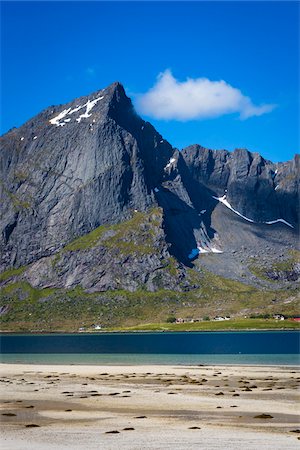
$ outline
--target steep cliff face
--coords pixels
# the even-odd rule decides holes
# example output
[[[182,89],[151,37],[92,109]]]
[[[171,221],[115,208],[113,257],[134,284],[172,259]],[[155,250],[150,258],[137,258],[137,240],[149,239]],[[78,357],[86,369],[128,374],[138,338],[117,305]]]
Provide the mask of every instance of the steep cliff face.
[[[88,292],[124,289],[128,291],[144,290],[155,291],[165,288],[176,291],[198,289],[199,281],[192,282],[187,269],[205,267],[217,274],[252,284],[257,284],[257,277],[249,268],[249,258],[266,265],[266,273],[272,273],[272,264],[277,257],[285,258],[288,251],[297,247],[299,219],[299,156],[286,163],[273,163],[256,154],[240,148],[234,152],[209,150],[195,144],[181,151],[173,148],[151,125],[137,116],[130,100],[119,83],[113,83],[109,87],[61,106],[49,107],[19,128],[11,130],[1,138],[0,165],[0,188],[1,202],[0,231],[1,272],[14,269],[2,277],[3,284],[20,279],[39,289],[49,288],[72,289],[79,286]]]
[[[264,280],[273,279],[269,275],[278,261],[283,260],[299,245],[299,154],[293,160],[283,163],[271,163],[256,153],[252,153],[244,149],[238,149],[233,152],[206,149],[198,145],[193,145],[184,149],[181,153],[188,170],[195,208],[202,213],[202,219],[212,241],[217,243],[217,248],[223,252],[214,257],[205,254],[201,259],[201,264],[213,273],[256,285],[260,274]],[[293,259],[294,267],[292,271],[295,280],[299,280],[300,275],[297,264],[298,258]]]
[[[182,154],[193,178],[198,182],[215,192],[217,199],[225,195],[227,201],[236,211],[255,222],[261,223],[275,221],[281,218],[296,228],[299,223],[299,186],[299,155],[295,156],[293,160],[283,163],[273,163],[264,159],[259,153],[252,153],[244,149],[236,149],[233,153],[223,150],[219,151],[206,149],[198,145],[194,145],[183,149]]]
[[[145,213],[136,212],[130,220],[114,225],[104,225],[73,241],[53,256],[41,258],[26,269],[24,279],[29,282],[32,287],[40,289],[52,287],[66,289],[83,288],[87,293],[102,292],[109,290],[125,290],[130,292],[142,289],[152,292],[162,289],[167,286],[169,290],[178,291],[189,289],[195,286],[185,280],[185,270],[169,253],[162,225],[163,220],[161,208],[152,208]]]
[[[105,223],[116,223],[129,218],[134,209],[144,211],[155,203],[154,187],[162,181],[164,173],[163,169],[172,154],[172,148],[154,129],[150,124],[146,123],[135,114],[130,99],[126,97],[123,87],[116,83],[106,89],[86,97],[80,98],[63,106],[49,108],[18,129],[13,130],[2,137],[1,148],[1,188],[2,210],[0,226],[2,231],[1,252],[3,265],[23,265],[45,256],[52,254],[76,237],[85,234]]]

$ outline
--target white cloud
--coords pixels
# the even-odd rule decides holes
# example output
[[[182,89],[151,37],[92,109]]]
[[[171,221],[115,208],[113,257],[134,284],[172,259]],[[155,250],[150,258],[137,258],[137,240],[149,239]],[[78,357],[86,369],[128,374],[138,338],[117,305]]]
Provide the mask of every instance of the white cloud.
[[[185,121],[199,119],[212,118],[232,113],[239,113],[241,119],[246,119],[253,116],[259,116],[273,110],[276,105],[268,104],[264,104],[257,106],[253,104],[250,98],[243,95],[239,89],[233,87],[224,81],[212,81],[206,78],[199,78],[195,79],[189,78],[185,81],[181,82],[175,79],[170,70],[166,70],[158,75],[155,85],[148,92],[136,96],[136,107],[139,113],[144,114],[156,119]]]

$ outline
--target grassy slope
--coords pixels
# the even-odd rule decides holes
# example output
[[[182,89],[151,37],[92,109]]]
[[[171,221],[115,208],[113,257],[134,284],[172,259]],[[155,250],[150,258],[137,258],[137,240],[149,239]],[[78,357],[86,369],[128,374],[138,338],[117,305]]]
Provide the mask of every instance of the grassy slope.
[[[290,319],[282,321],[273,319],[232,319],[234,320],[222,321],[205,321],[193,323],[180,323],[176,324],[164,323],[151,323],[129,327],[117,327],[113,329],[117,331],[215,331],[238,330],[249,330],[253,329],[260,330],[275,330],[279,329],[294,330],[300,330],[300,324]]]
[[[99,227],[87,234],[74,240],[64,247],[62,252],[66,252],[90,249],[97,245],[101,240],[101,244],[108,248],[117,248],[124,253],[134,253],[147,254],[154,251],[153,244],[153,226],[159,226],[162,213],[159,208],[152,208],[148,214],[140,212],[136,212],[131,219],[115,225],[103,225]],[[106,232],[111,232],[111,235],[102,239]],[[140,231],[142,227],[144,231]]]
[[[112,328],[136,326],[143,324],[156,323],[165,322],[168,317],[172,316],[197,319],[207,316],[213,317],[220,314],[227,315],[249,315],[254,312],[259,313],[275,313],[296,314],[296,306],[294,302],[284,304],[287,292],[261,292],[254,289],[247,288],[243,290],[239,284],[235,290],[231,282],[209,274],[203,277],[210,286],[198,289],[191,293],[181,293],[164,290],[153,293],[142,291],[132,292],[120,291],[101,293],[87,294],[79,288],[70,291],[50,289],[38,290],[23,282],[14,283],[3,289],[1,295],[2,304],[8,306],[8,311],[1,316],[1,330],[6,331],[24,331],[28,330],[53,331],[77,331],[80,326],[90,330],[95,323]],[[203,322],[179,325],[165,324],[163,326],[177,329],[219,329],[229,327],[258,327],[270,328],[277,327],[296,326],[295,323],[283,321],[257,321],[250,319],[250,323],[237,321],[219,322]],[[276,296],[276,304],[272,301]],[[221,288],[225,283],[226,289]]]
[[[226,315],[243,317],[255,313],[266,313],[297,314],[296,291],[292,290],[263,291],[247,285],[215,275],[204,270],[188,269],[188,275],[190,282],[201,287],[189,292],[178,292],[162,290],[153,293],[142,290],[136,292],[118,291],[88,294],[79,287],[73,290],[51,289],[36,289],[29,285],[22,277],[27,268],[12,269],[0,275],[0,281],[7,283],[0,291],[0,304],[6,311],[0,316],[1,330],[6,331],[77,331],[80,326],[90,330],[95,323],[110,328],[141,326],[147,329],[184,329],[224,329],[228,327],[243,328],[264,327],[269,328],[296,327],[295,323],[270,321],[248,321],[211,322],[200,322],[192,324],[173,325],[164,323],[169,316],[200,319],[206,316]],[[53,263],[57,263],[62,253],[85,250],[98,244],[99,240],[108,247],[117,248],[124,252],[146,253],[153,250],[149,217],[137,212],[131,220],[118,225],[100,227],[90,233],[71,242],[54,258]],[[176,263],[171,257],[167,269],[171,274],[176,275]],[[159,210],[151,210],[151,222],[158,220],[154,225],[159,225]],[[103,239],[103,235],[109,231],[111,233]],[[130,237],[134,234],[134,243]]]

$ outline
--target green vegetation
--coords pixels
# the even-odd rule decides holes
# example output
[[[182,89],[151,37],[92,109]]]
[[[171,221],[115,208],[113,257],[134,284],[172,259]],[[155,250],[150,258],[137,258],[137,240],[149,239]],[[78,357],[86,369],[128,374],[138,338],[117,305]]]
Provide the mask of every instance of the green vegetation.
[[[234,319],[226,321],[208,321],[189,323],[151,323],[129,327],[121,327],[112,329],[115,331],[209,331],[244,330],[250,330],[254,329],[261,330],[284,329],[295,329],[300,330],[300,324],[291,320],[280,321],[273,319],[266,320],[262,319]]]
[[[250,271],[254,275],[258,278],[266,281],[273,282],[277,280],[273,280],[266,275],[266,268],[262,267],[257,265],[252,261],[250,265],[248,267]]]
[[[139,212],[134,215],[132,219],[114,226],[112,228],[115,232],[115,234],[104,241],[104,246],[111,248],[118,248],[120,252],[127,254],[133,253],[146,254],[154,253],[153,240],[154,236],[154,225],[158,226],[159,222],[154,223],[153,221],[145,221],[145,214]],[[154,211],[152,209],[152,216],[154,215]]]
[[[272,269],[280,271],[289,271],[293,270],[296,263],[300,263],[300,251],[294,249],[289,251],[289,258],[283,261],[277,262],[272,265]]]
[[[155,208],[148,213],[136,212],[130,220],[114,225],[102,225],[84,236],[77,238],[64,247],[62,252],[75,251],[90,249],[98,245],[101,245],[108,248],[116,248],[121,252],[127,254],[134,253],[146,254],[153,253],[154,249],[153,245],[154,231],[154,227],[160,226],[160,220],[162,213],[159,208]]]
[[[153,311],[156,311],[155,315],[159,320],[163,320],[166,310],[177,300],[172,297],[172,293],[167,292],[147,293],[143,291],[133,292],[120,291],[92,294],[87,294],[79,287],[72,290],[46,289],[40,290],[32,287],[27,283],[18,281],[3,288],[0,295],[1,301],[1,306],[8,310],[1,317],[1,330],[17,331],[32,330],[39,331],[78,331],[79,327],[90,328],[97,323],[105,327],[124,323],[130,325],[141,322],[153,316]],[[166,307],[160,307],[165,295],[165,300],[170,299],[170,304]]]
[[[167,318],[166,321],[168,323],[175,323],[176,321],[176,317],[175,316],[171,316]]]
[[[0,276],[0,281],[5,281],[9,279],[10,278],[15,277],[20,275],[26,270],[27,266],[22,266],[18,268],[9,269],[6,271],[1,273]]]
[[[276,297],[273,291],[260,292],[254,288],[244,288],[243,292],[239,284],[230,291],[230,284],[216,276],[206,273],[207,278],[202,274],[204,287],[190,292],[177,292],[165,290],[154,292],[149,292],[142,290],[134,292],[122,291],[108,291],[104,293],[87,293],[79,286],[74,290],[56,289],[38,289],[34,288],[24,281],[15,282],[4,286],[0,292],[0,304],[5,311],[0,317],[1,329],[5,331],[77,331],[81,326],[88,330],[92,330],[94,325],[99,324],[105,329],[125,330],[130,329],[151,330],[155,329],[182,330],[209,330],[255,328],[261,329],[276,328],[300,328],[296,322],[258,319],[242,319],[241,317],[256,313],[272,315],[278,313],[286,315],[297,314],[296,292],[289,292],[290,298],[286,291],[276,291]],[[229,321],[215,322],[208,319],[217,315],[227,315],[235,318]],[[173,323],[174,319],[180,317],[189,320],[201,320],[198,322],[177,324]],[[209,288],[204,284],[210,280],[211,284]],[[222,290],[223,282],[228,290]],[[288,297],[291,301],[285,302]]]
[[[45,289],[38,289],[31,286],[28,282],[24,281],[17,281],[19,282],[12,283],[5,286],[1,289],[1,299],[5,298],[9,298],[12,300],[17,300],[18,302],[24,300],[27,302],[32,304],[37,301],[43,298],[47,297],[55,292],[55,290],[47,288]]]
[[[198,317],[193,314],[193,308],[195,308],[195,304],[202,305],[202,316],[214,317],[218,314],[224,315],[249,314],[249,311],[262,310],[267,310],[271,307],[271,312],[275,312],[273,306],[280,304],[289,296],[292,296],[293,293],[285,290],[271,291],[273,290],[265,290],[251,286],[213,274],[203,269],[198,271],[190,269],[188,272],[192,282],[199,285],[199,289],[195,290],[191,298],[197,297],[197,302],[191,302],[190,312],[192,317]]]
[[[0,322],[2,331],[78,331],[79,327],[91,331],[94,325],[101,325],[103,329],[133,329],[204,330],[260,328],[296,328],[300,326],[295,322],[267,320],[262,318],[272,317],[275,313],[287,316],[297,314],[297,290],[290,289],[268,290],[251,286],[213,274],[202,268],[199,261],[194,269],[187,269],[187,281],[195,288],[190,291],[171,291],[164,288],[163,280],[155,282],[161,289],[155,292],[146,291],[145,285],[141,285],[139,290],[132,292],[120,290],[92,293],[87,293],[79,286],[74,289],[36,289],[25,281],[26,267],[8,270],[0,275],[0,282],[6,283],[0,290],[0,304],[2,311]],[[157,208],[148,213],[136,212],[131,219],[120,224],[109,226],[102,226],[82,237],[76,239],[61,250],[52,260],[53,268],[57,265],[62,255],[71,252],[84,251],[98,245],[120,252],[127,254],[144,254],[157,252],[155,245],[162,221],[162,211]],[[162,261],[170,275],[176,276],[178,272],[178,262],[172,257]],[[217,315],[228,316],[235,318],[229,321],[215,322],[209,320]],[[188,321],[181,324],[174,323],[175,319],[180,317]],[[290,259],[295,259],[299,254],[291,253]],[[291,264],[285,261],[279,264]],[[252,314],[255,318],[247,319]],[[198,320],[192,323],[191,319]]]
[[[84,250],[92,248],[96,246],[103,233],[105,232],[107,228],[105,226],[101,226],[87,234],[81,237],[77,238],[64,247],[62,251],[64,252],[73,251]]]

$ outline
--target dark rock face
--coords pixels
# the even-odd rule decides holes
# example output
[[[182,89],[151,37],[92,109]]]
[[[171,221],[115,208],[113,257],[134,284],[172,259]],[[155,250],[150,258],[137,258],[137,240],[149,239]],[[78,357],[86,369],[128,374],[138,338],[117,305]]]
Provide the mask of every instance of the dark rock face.
[[[198,145],[194,145],[183,149],[182,154],[191,173],[193,178],[216,193],[219,198],[226,192],[226,196],[232,207],[242,214],[256,222],[265,222],[282,218],[296,227],[299,225],[299,178],[299,155],[295,155],[294,159],[285,163],[273,163],[266,160],[257,153],[251,153],[245,149],[236,149],[233,153],[223,150],[219,151],[206,149]]]
[[[97,231],[97,236],[93,238],[93,233],[76,240],[54,256],[42,258],[31,265],[26,272],[25,279],[34,287],[38,288],[53,287],[73,289],[79,285],[88,293],[122,289],[129,291],[135,291],[142,288],[151,292],[167,287],[171,290],[177,291],[189,288],[188,284],[184,282],[184,268],[171,259],[165,240],[165,236],[162,226],[162,211],[157,207],[148,213],[135,213],[132,219],[116,226],[106,227],[100,227]],[[175,271],[177,276],[171,274]]]
[[[172,148],[154,129],[150,124],[144,122],[134,113],[131,102],[126,96],[122,86],[117,83],[104,90],[69,103],[63,107],[49,108],[21,127],[3,136],[1,144],[1,185],[2,213],[0,225],[2,232],[2,246],[3,264],[8,265],[22,265],[51,254],[76,237],[84,234],[105,223],[115,223],[130,217],[131,211],[135,209],[143,211],[155,203],[154,187],[161,182],[164,174],[163,169],[172,154]],[[80,116],[88,111],[86,105],[77,111],[77,107],[99,99],[85,117]],[[69,110],[68,114],[54,123],[49,122],[52,118],[59,117],[60,112]]]
[[[239,249],[243,245],[249,249],[248,255],[266,250],[271,241],[274,254],[288,250],[296,245],[299,220],[299,156],[288,162],[275,164],[265,160],[258,154],[240,148],[233,152],[209,150],[197,145],[190,146],[181,152],[173,148],[152,126],[136,115],[130,100],[119,83],[114,83],[107,88],[62,106],[49,107],[19,128],[11,130],[1,138],[0,165],[0,188],[1,202],[0,231],[1,270],[31,264],[22,276],[34,286],[40,288],[48,286],[71,288],[79,285],[89,292],[117,289],[136,290],[142,287],[148,290],[168,289],[183,290],[194,288],[186,278],[186,266],[190,266],[199,253],[216,253],[221,250],[225,255],[214,255],[214,260],[201,258],[201,262],[211,270],[226,276],[237,276],[245,262],[239,259]],[[68,245],[81,236],[87,236],[101,226],[108,227],[105,234],[91,246],[68,251]],[[113,225],[131,223],[136,214],[144,214],[143,225],[130,234],[125,226],[121,228],[125,234],[108,228]],[[140,229],[143,241],[150,232],[152,241],[148,249],[138,242]],[[158,219],[148,227],[147,222],[153,208],[159,209]],[[224,195],[235,213],[218,201]],[[278,220],[284,220],[271,226],[263,223]],[[115,232],[118,237],[110,244]]]
[[[275,281],[282,280],[287,281],[291,281],[295,282],[299,280],[300,274],[300,264],[294,266],[296,267],[292,270],[286,271],[281,271],[273,269],[274,270],[267,270],[266,272],[266,276],[271,279]]]

